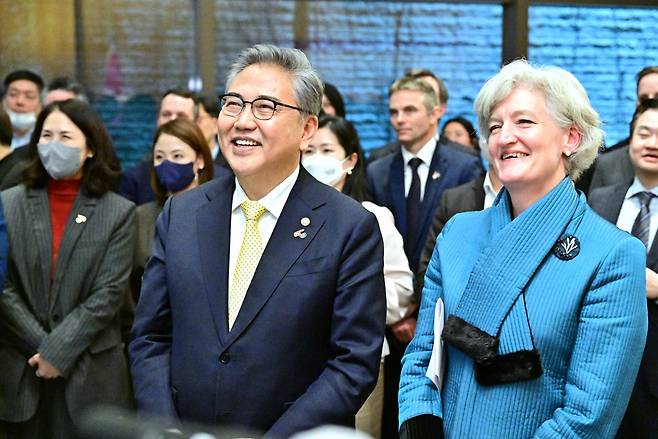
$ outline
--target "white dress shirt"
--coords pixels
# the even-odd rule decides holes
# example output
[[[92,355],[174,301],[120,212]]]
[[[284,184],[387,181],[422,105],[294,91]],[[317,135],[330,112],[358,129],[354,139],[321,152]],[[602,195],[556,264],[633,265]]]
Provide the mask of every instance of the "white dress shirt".
[[[642,191],[650,192],[658,196],[658,187],[649,190],[644,187],[637,177],[636,177],[626,193],[625,198],[620,211],[617,223],[617,227],[630,233],[636,218],[640,211],[641,207],[639,198],[633,196]],[[649,248],[650,248],[658,229],[658,197],[654,197],[649,204],[650,213]]]
[[[494,188],[491,181],[489,172],[487,171],[484,178],[483,187],[484,192],[485,196],[484,199],[484,203],[483,210],[492,206],[494,201],[498,194],[498,192]]]
[[[291,191],[298,177],[300,169],[299,164],[290,176],[289,176],[262,198],[258,201],[265,207],[266,211],[258,221],[258,226],[264,250],[265,249]],[[229,263],[229,281],[228,286],[232,285],[235,270],[246,226],[246,219],[239,204],[249,199],[240,185],[236,176],[232,204]]]
[[[378,222],[383,241],[384,253],[384,276],[387,307],[386,324],[390,325],[399,321],[405,316],[413,293],[413,277],[404,250],[402,237],[395,227],[393,214],[386,208],[366,201],[362,203],[363,207],[374,214]],[[382,352],[382,358],[389,354],[390,350],[385,337]]]
[[[418,168],[418,173],[420,180],[420,201],[422,202],[424,196],[425,188],[429,173],[431,163],[436,147],[438,137],[434,136],[420,149],[416,155],[415,155],[408,151],[405,147],[401,147],[401,151],[404,164],[404,173],[405,197],[407,197],[412,181],[412,172],[408,162],[415,157],[419,158],[422,162]]]

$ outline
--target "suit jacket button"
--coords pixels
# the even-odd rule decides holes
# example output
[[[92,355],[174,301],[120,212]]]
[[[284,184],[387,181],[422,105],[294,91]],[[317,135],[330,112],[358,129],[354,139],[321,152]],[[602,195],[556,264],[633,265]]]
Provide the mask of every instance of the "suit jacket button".
[[[222,364],[228,364],[230,361],[230,355],[227,353],[222,353],[219,358],[219,362]]]
[[[60,319],[60,318],[59,314],[54,314],[52,317],[52,321],[54,322],[58,322]]]

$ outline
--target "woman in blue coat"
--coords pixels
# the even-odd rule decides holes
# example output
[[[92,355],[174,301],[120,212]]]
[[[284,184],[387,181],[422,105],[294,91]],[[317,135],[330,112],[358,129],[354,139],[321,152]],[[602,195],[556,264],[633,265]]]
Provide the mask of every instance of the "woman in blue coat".
[[[587,206],[585,196],[575,190],[573,181],[591,164],[602,141],[599,118],[591,106],[584,88],[573,75],[559,68],[534,68],[524,61],[513,61],[486,83],[475,101],[480,131],[488,142],[491,159],[505,188],[490,209],[457,215],[444,227],[428,267],[416,335],[404,356],[399,398],[402,438],[613,438],[626,408],[640,361],[646,337],[645,250],[641,242],[604,221]]]

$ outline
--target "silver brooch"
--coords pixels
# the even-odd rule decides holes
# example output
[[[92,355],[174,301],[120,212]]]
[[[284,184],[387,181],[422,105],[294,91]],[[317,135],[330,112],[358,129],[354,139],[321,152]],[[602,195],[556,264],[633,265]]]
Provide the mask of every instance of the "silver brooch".
[[[573,235],[567,235],[559,239],[553,247],[553,254],[560,259],[565,261],[570,260],[574,258],[579,254],[580,250],[580,244],[578,239]]]

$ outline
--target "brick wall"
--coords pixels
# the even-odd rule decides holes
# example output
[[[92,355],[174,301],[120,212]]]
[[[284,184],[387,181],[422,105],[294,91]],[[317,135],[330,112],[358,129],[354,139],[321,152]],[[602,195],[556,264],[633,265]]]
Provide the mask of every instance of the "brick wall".
[[[591,101],[603,120],[606,133],[606,144],[611,145],[628,136],[628,124],[634,111],[636,96],[635,74],[646,65],[658,65],[658,39],[656,35],[656,23],[658,19],[658,9],[535,6],[529,9],[529,59],[537,63],[558,65],[572,72],[583,84],[587,90]]]
[[[393,138],[387,119],[387,87],[408,67],[426,67],[434,70],[446,81],[450,94],[446,118],[463,113],[473,121],[472,102],[483,82],[497,71],[500,63],[502,6],[471,4],[315,0],[308,4],[308,43],[305,51],[326,80],[335,84],[344,94],[349,116],[357,125],[365,148],[377,147]],[[124,166],[133,164],[150,146],[159,94],[169,87],[184,85],[193,70],[194,54],[193,11],[189,0],[114,0],[82,2],[81,21],[83,82],[90,87],[96,104],[110,129]],[[559,65],[570,70],[584,83],[596,108],[604,119],[609,145],[626,136],[628,118],[632,114],[635,89],[634,74],[646,64],[658,64],[658,40],[655,36],[657,9],[532,6],[530,10],[530,59],[534,62]],[[216,83],[218,92],[222,90],[225,75],[231,61],[242,48],[261,42],[291,47],[294,43],[295,0],[254,1],[216,0]],[[121,99],[103,97],[107,90],[108,53],[113,45],[120,69]],[[19,67],[16,56],[0,57],[0,73]],[[14,55],[21,47],[10,47],[12,39],[3,39],[2,52]],[[36,66],[40,60],[25,59],[23,65]]]

